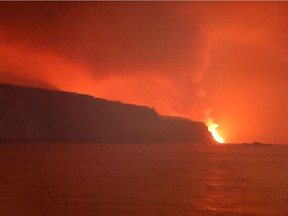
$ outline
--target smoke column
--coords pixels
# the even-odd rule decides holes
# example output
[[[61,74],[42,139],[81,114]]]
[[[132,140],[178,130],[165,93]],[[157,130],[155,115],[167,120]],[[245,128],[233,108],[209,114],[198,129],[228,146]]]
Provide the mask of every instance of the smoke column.
[[[245,141],[253,141],[259,137],[261,141],[277,141],[282,143],[288,141],[283,128],[287,128],[287,123],[282,119],[288,116],[283,111],[288,105],[283,98],[287,91],[286,84],[287,54],[284,50],[288,46],[287,39],[287,3],[259,2],[54,2],[0,2],[0,81],[14,83],[22,81],[31,86],[41,86],[45,83],[53,88],[81,93],[89,94],[99,97],[153,107],[161,114],[185,116],[194,120],[204,121],[212,115],[220,125],[220,131],[230,142]],[[280,127],[268,129],[262,125],[268,121]]]
[[[2,21],[1,54],[1,71],[7,71],[23,77],[42,80],[62,90],[91,94],[95,96],[154,107],[161,113],[169,115],[180,115],[203,121],[205,112],[203,101],[205,93],[202,83],[202,79],[207,66],[207,46],[200,29],[190,21],[181,17],[181,9],[177,4],[171,3],[113,3],[2,3],[1,8]]]

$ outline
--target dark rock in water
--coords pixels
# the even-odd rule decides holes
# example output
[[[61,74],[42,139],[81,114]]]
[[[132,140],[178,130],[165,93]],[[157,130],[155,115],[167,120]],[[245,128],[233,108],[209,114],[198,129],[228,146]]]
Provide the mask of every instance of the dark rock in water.
[[[242,143],[242,145],[247,146],[272,146],[272,144],[266,144],[258,142],[255,142],[251,143]]]
[[[272,144],[266,144],[258,142],[253,142],[252,145],[255,146],[272,146]]]
[[[0,140],[37,141],[70,142],[183,142],[206,143],[214,143],[213,139],[204,123],[200,122],[194,122],[187,119],[175,117],[163,116],[158,115],[155,110],[147,107],[128,104],[96,98],[88,95],[83,95],[74,93],[49,90],[0,84]]]

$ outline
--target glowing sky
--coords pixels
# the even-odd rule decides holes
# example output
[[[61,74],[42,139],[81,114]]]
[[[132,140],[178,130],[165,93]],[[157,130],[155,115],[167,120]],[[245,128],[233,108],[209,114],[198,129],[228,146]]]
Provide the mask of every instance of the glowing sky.
[[[162,114],[179,115],[203,121],[210,115],[220,125],[219,132],[227,142],[247,142],[256,141],[288,144],[287,122],[288,99],[288,42],[287,38],[288,28],[288,3],[284,2],[0,2],[0,73],[0,80],[13,83],[18,76],[18,83],[28,78],[35,81],[22,84],[37,86],[36,80],[40,80],[38,86],[49,85],[62,90],[90,94],[95,96],[153,107]],[[6,74],[12,72],[12,76]]]

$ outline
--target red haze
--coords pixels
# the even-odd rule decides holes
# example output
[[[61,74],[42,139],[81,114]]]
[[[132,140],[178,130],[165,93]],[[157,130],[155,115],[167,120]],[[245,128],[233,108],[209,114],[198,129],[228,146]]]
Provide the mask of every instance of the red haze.
[[[210,106],[216,122],[220,124],[219,130],[227,142],[254,141],[288,143],[287,129],[287,73],[288,67],[286,50],[288,46],[286,38],[288,26],[288,3],[284,2],[0,2],[0,71],[8,71],[24,78],[42,80],[62,90],[79,92],[105,98],[155,107],[160,113],[172,115],[181,115],[197,120],[205,120]]]

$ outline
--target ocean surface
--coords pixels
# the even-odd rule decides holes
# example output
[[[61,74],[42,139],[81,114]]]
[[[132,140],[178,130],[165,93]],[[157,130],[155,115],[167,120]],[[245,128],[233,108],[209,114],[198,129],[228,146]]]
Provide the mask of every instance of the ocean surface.
[[[145,216],[179,216],[254,215],[274,215],[280,216],[288,215],[288,146],[257,146],[225,145],[209,146],[190,144],[173,143],[153,144],[94,144],[84,143],[80,144],[40,143],[36,144],[14,143],[1,143],[0,148],[0,216],[7,216]]]

